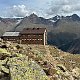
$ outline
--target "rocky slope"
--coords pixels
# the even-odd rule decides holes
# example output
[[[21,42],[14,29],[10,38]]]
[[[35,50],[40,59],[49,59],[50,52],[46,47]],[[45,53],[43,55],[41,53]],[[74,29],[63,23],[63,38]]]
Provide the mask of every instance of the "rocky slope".
[[[68,53],[64,52],[58,49],[54,46],[45,45],[47,46],[39,45],[26,45],[14,43],[6,42],[1,40],[0,43],[0,80],[80,80],[80,55],[78,54],[73,54],[75,55]]]
[[[72,45],[69,45],[68,50],[68,52],[73,53],[75,54],[80,53],[80,37],[79,39],[75,39],[74,41],[70,43]],[[66,44],[66,46],[67,46],[67,45]]]

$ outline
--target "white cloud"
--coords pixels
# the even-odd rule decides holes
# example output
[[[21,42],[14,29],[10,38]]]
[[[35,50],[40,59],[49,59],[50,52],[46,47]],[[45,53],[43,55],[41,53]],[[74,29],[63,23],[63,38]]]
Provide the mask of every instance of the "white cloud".
[[[49,6],[49,8],[47,12],[48,15],[66,15],[75,13],[79,13],[80,11],[80,1],[78,0],[55,0],[51,2]]]
[[[41,17],[42,13],[41,12],[42,10],[31,9],[27,7],[24,5],[13,5],[12,7],[8,7],[6,11],[5,9],[5,15],[6,13],[5,17],[23,17],[28,16],[33,13],[39,16],[40,15]]]
[[[39,16],[41,16],[47,18],[51,17],[55,15],[68,15],[69,13],[69,15],[74,13],[78,13],[79,15],[80,11],[80,0],[19,0],[22,1],[20,4],[12,5],[14,6],[10,5],[10,7],[8,6],[5,7],[9,7],[7,9],[3,10],[1,14],[5,17],[24,17],[30,15],[32,13],[34,13],[38,15]]]
[[[24,17],[28,15],[29,15],[30,12],[28,8],[24,5],[13,5],[12,7],[6,8],[8,9],[7,14],[9,17]]]

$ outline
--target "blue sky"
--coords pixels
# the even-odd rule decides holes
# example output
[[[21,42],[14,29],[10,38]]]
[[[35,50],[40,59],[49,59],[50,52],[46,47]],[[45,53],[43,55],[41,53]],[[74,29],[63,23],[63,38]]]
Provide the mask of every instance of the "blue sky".
[[[74,13],[78,14],[79,16],[80,12],[80,1],[78,0],[79,1],[75,0],[0,0],[0,16],[3,17],[24,17],[30,15],[32,13],[34,13],[38,15],[38,16],[42,16],[46,18],[49,17],[56,15],[70,15]]]

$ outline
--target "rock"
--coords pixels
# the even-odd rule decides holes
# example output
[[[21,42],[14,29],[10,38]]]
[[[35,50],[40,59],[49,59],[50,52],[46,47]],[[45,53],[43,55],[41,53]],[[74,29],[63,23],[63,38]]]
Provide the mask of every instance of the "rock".
[[[9,48],[11,46],[11,42],[7,41],[6,41],[5,45]]]
[[[66,70],[65,66],[61,65],[63,64],[58,64],[57,66],[59,69],[60,70],[64,72],[66,72]]]
[[[80,75],[80,69],[77,67],[72,70],[72,75],[76,78],[78,78]]]
[[[1,72],[8,74],[9,74],[9,68],[8,70],[5,66],[1,66]]]
[[[11,80],[9,79],[9,69],[6,67],[7,65],[6,64],[7,59],[4,60],[0,60],[0,80]],[[6,66],[5,65],[6,65]]]
[[[10,55],[9,51],[8,53],[6,49],[4,49],[0,48],[0,60],[2,60],[7,59],[5,58],[10,56]]]
[[[0,48],[0,53],[8,53],[6,49],[4,49]]]
[[[50,68],[49,70],[49,74],[53,76],[53,75],[57,73],[57,70],[54,68]]]
[[[1,45],[0,47],[3,48],[8,48],[7,45]]]
[[[17,50],[17,49],[14,45],[13,50]]]
[[[3,60],[7,58],[8,56],[9,58],[9,54],[1,53],[0,56],[0,60]]]
[[[28,61],[28,57],[27,57],[24,55],[22,56],[10,58],[8,58],[2,61],[1,59],[0,64],[0,73],[1,77],[0,80],[50,80],[46,75],[45,73],[37,63],[32,60],[32,59]]]
[[[10,62],[9,60],[8,65],[10,65],[10,71],[12,80],[17,80],[15,79],[20,80],[49,80],[43,70],[40,69],[39,65],[38,65],[33,61],[29,61],[29,64],[28,61],[27,62],[26,57],[22,57],[20,58],[14,58],[10,59]]]
[[[20,45],[16,45],[16,48],[19,49],[21,48]]]

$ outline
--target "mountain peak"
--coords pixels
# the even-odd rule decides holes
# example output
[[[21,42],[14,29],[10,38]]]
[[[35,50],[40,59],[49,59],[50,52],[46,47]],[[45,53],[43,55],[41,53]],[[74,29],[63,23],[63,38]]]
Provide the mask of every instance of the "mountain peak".
[[[80,17],[76,14],[74,14],[73,13],[72,18],[75,22],[76,20],[80,21]]]
[[[34,13],[33,13],[29,16],[28,17],[32,18],[39,17]]]
[[[70,16],[67,16],[65,17],[74,21],[80,21],[80,17],[76,14],[74,14]]]
[[[74,16],[80,17],[76,14],[71,15]]]

